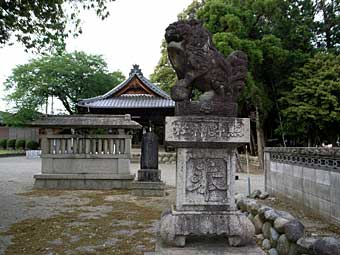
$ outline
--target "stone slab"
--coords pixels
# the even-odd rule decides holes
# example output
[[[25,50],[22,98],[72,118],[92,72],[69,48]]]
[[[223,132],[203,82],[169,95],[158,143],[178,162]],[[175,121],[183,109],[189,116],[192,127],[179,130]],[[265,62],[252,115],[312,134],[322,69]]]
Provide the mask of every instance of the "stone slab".
[[[254,225],[251,222],[246,216],[238,211],[190,211],[192,212],[184,211],[177,211],[173,210],[167,210],[163,212],[160,225],[160,234],[162,241],[167,243],[169,245],[180,247],[185,246],[187,241],[195,237],[199,237],[202,239],[213,236],[215,237],[224,238],[228,242],[230,246],[243,246],[248,244],[252,239],[255,233]]]
[[[39,174],[34,176],[35,180],[34,187],[36,189],[79,189],[90,190],[113,189],[128,189],[132,180],[134,179],[134,175],[105,174]]]
[[[182,254],[189,255],[264,255],[266,254],[261,248],[257,247],[255,243],[252,243],[247,246],[241,247],[232,247],[228,246],[226,240],[221,239],[209,240],[205,240],[199,239],[188,242],[186,246],[182,248],[176,247],[171,247],[167,246],[161,242],[158,237],[156,244],[155,252],[154,255],[184,255]],[[148,255],[152,255],[152,253],[148,253]]]
[[[165,139],[169,145],[177,147],[194,147],[198,146],[203,147],[220,147],[226,144],[229,146],[247,143],[250,141],[250,120],[246,118],[215,117],[211,116],[177,116],[173,117],[166,117],[166,128]]]
[[[177,181],[176,204],[176,210],[195,210],[204,211],[208,210],[215,211],[228,210],[235,209],[233,187],[235,180],[234,174],[235,172],[235,151],[232,149],[223,149],[177,148]]]
[[[135,181],[130,184],[130,186],[131,194],[137,196],[156,196],[161,197],[165,195],[165,183],[163,182],[145,182]]]

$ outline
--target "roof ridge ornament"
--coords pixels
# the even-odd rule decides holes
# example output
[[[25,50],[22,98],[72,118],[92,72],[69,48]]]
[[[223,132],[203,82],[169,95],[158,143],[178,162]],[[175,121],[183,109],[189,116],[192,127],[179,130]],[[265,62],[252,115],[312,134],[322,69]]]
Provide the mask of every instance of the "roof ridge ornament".
[[[139,75],[143,76],[143,74],[140,68],[139,69],[139,65],[135,64],[134,64],[132,69],[131,70],[129,74],[129,76],[131,76],[135,74],[139,74]]]

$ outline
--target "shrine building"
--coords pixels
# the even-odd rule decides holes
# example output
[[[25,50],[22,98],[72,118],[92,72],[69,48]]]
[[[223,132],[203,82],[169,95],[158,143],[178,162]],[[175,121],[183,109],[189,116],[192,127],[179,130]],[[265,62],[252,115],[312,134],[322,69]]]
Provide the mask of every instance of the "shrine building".
[[[80,100],[77,104],[78,112],[84,114],[103,114],[114,115],[131,114],[131,119],[141,124],[145,128],[152,127],[158,136],[161,145],[164,141],[164,134],[165,116],[174,116],[175,103],[165,91],[164,91],[144,77],[141,70],[138,65],[133,65],[128,78],[123,82],[104,94],[96,97]],[[137,144],[141,141],[142,131],[140,130],[134,134],[133,144]]]

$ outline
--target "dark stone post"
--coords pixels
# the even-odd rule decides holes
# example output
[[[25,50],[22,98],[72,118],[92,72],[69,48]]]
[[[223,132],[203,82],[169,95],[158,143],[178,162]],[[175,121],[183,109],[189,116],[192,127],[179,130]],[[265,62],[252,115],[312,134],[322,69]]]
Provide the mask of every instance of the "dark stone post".
[[[131,191],[132,195],[141,196],[164,196],[164,188],[165,184],[160,180],[161,172],[158,168],[158,136],[153,132],[151,131],[144,134],[142,138],[141,156],[140,165],[141,169],[138,172],[137,181],[134,181],[131,185]]]
[[[158,168],[158,139],[157,135],[153,132],[148,132],[143,135],[142,140],[141,156],[140,165],[141,169],[138,172],[138,181],[159,182],[160,180],[160,171]]]

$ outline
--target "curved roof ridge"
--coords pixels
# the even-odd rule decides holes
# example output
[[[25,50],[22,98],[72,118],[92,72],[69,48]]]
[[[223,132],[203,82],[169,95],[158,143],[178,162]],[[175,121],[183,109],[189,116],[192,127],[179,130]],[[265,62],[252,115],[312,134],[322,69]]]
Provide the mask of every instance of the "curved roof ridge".
[[[82,99],[79,100],[77,104],[82,103],[89,102],[106,99],[110,97],[125,87],[135,76],[141,81],[153,92],[159,96],[165,99],[171,99],[171,97],[164,91],[161,88],[154,84],[146,78],[143,75],[140,69],[139,68],[137,73],[137,71],[133,72],[130,72],[130,74],[129,78],[124,81],[106,93],[105,94],[90,98]]]

